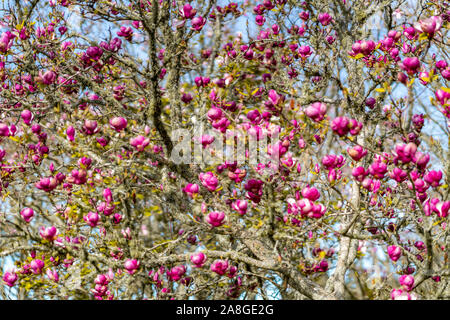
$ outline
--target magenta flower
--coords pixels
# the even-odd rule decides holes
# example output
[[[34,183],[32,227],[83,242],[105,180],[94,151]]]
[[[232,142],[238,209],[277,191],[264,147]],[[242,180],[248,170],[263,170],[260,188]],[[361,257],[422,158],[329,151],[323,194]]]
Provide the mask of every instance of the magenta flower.
[[[181,279],[182,277],[186,272],[186,267],[183,265],[179,266],[176,266],[172,268],[166,272],[169,281],[177,281]]]
[[[195,78],[194,81],[197,87],[206,87],[210,82],[210,78],[208,77],[203,77],[199,76]]]
[[[124,268],[127,273],[132,274],[133,274],[139,269],[140,263],[138,260],[134,259],[127,259],[124,264]]]
[[[83,133],[87,135],[92,135],[98,132],[99,130],[98,126],[97,121],[93,120],[85,120],[84,123],[84,125],[82,129]]]
[[[131,27],[127,27],[124,26],[120,27],[120,31],[117,32],[117,34],[118,36],[123,37],[127,40],[130,41],[132,40],[133,32],[132,28]]]
[[[200,268],[203,266],[207,259],[206,255],[202,252],[197,252],[190,256],[190,259],[191,261],[194,265],[194,267],[199,268]]]
[[[205,219],[207,223],[211,225],[213,227],[218,227],[224,224],[225,222],[225,213],[220,211],[212,211],[207,215]]]
[[[442,218],[446,218],[449,214],[450,206],[450,201],[444,201],[446,202],[441,201],[437,203],[435,207],[435,211],[437,212],[438,217]]]
[[[429,18],[415,23],[414,27],[417,31],[426,33],[431,37],[438,31],[439,31],[443,23],[443,20],[441,16],[433,16]]]
[[[34,274],[41,274],[43,269],[45,265],[44,261],[43,261],[39,259],[35,259],[31,261],[30,266],[31,269]]]
[[[30,110],[26,109],[21,112],[21,117],[24,122],[26,125],[30,125],[34,117],[32,112]]]
[[[56,238],[58,230],[57,230],[55,226],[50,226],[52,227],[41,227],[39,233],[42,238],[49,241],[54,241]]]
[[[303,11],[299,13],[299,16],[302,20],[307,21],[309,18],[309,12],[305,11]]]
[[[400,67],[409,74],[412,75],[418,72],[421,65],[421,64],[418,58],[416,57],[408,57],[404,59],[402,63],[400,63]]]
[[[378,179],[382,179],[387,171],[387,164],[381,161],[374,161],[369,167],[369,173],[374,177]]]
[[[200,17],[196,17],[191,20],[192,28],[197,31],[201,31],[201,30],[205,24],[206,23],[206,19],[202,18],[204,17],[198,16]]]
[[[149,145],[150,141],[149,139],[141,135],[138,136],[130,139],[130,144],[138,150],[136,151],[142,151]]]
[[[365,177],[369,174],[368,171],[366,171],[364,167],[359,166],[352,169],[352,175],[355,179],[356,181],[361,182],[363,181]]]
[[[414,283],[414,277],[410,275],[401,275],[399,279],[400,285],[402,285],[405,290],[410,291],[413,289]]]
[[[450,93],[441,89],[438,89],[435,93],[436,100],[443,106],[450,102]]]
[[[69,140],[70,141],[74,141],[75,134],[75,130],[73,126],[69,126],[66,131],[66,134]]]
[[[59,281],[59,275],[57,271],[55,270],[47,269],[46,274],[48,278],[52,281],[57,282]]]
[[[41,80],[42,82],[42,83],[46,85],[50,85],[54,83],[56,80],[57,76],[55,72],[51,70],[49,70],[42,74],[41,70],[39,73],[40,82]]]
[[[211,265],[210,267],[211,271],[212,271],[220,275],[224,275],[226,272],[229,266],[228,261],[224,260],[215,260]]]
[[[401,169],[399,168],[394,168],[392,172],[389,175],[391,178],[399,183],[400,183],[406,180],[407,178],[407,173]]]
[[[366,150],[362,147],[360,145],[356,145],[355,147],[347,149],[347,152],[353,160],[357,161],[361,161],[360,160],[367,155],[367,150]]]
[[[315,102],[307,108],[306,107],[305,113],[308,117],[312,119],[313,121],[318,122],[323,120],[325,115],[327,111],[327,105],[321,102]]]
[[[186,3],[180,11],[181,16],[186,19],[190,19],[194,18],[197,12],[197,10],[192,7],[189,3]]]
[[[389,246],[387,251],[389,256],[391,260],[395,262],[402,256],[402,252],[401,248],[394,245],[390,245],[392,246]]]
[[[263,188],[264,182],[260,180],[252,179],[251,179],[247,181],[248,182],[244,185],[244,189],[249,192],[247,192],[247,198],[254,202],[255,203],[259,203],[261,199],[263,192]]]
[[[13,287],[18,279],[18,275],[14,272],[5,272],[2,278],[3,282],[10,287]]]
[[[327,13],[320,13],[318,17],[319,22],[324,26],[326,26],[331,22],[333,18]]]
[[[36,188],[48,192],[50,192],[55,189],[58,185],[58,181],[56,178],[52,177],[48,177],[46,178],[42,178],[36,183],[35,184]]]
[[[301,193],[303,197],[308,199],[312,201],[315,201],[319,199],[320,198],[320,194],[318,190],[316,188],[312,187],[304,187]]]
[[[441,180],[443,175],[441,171],[437,171],[431,170],[433,171],[429,171],[424,177],[424,180],[431,186],[434,188],[438,187],[440,184],[440,180]]]
[[[93,227],[93,228],[97,226],[99,221],[99,217],[98,213],[94,212],[90,212],[85,216],[82,218],[87,222],[89,226]]]
[[[2,136],[6,137],[10,136],[10,132],[9,128],[6,124],[0,123],[0,136]]]
[[[192,184],[188,183],[183,189],[184,192],[188,194],[191,198],[194,198],[195,195],[198,194],[199,190],[199,186],[196,184]]]
[[[331,124],[331,129],[340,136],[342,136],[346,135],[349,131],[348,124],[349,126],[349,119],[345,117],[338,117],[334,119]]]
[[[255,21],[258,26],[263,26],[266,20],[266,18],[265,17],[261,15],[258,15],[255,17]]]
[[[94,47],[89,47],[86,51],[86,56],[96,61],[99,60],[103,53],[103,51],[100,47],[92,46]]]
[[[395,149],[395,153],[396,155],[394,159],[395,164],[399,161],[405,164],[406,164],[412,161],[417,150],[417,145],[411,142],[407,144],[400,144],[396,145]]]
[[[211,192],[216,190],[218,186],[218,180],[214,174],[215,173],[209,172],[205,172],[207,173],[200,173],[199,176],[199,180],[202,182],[203,186],[207,188]]]
[[[241,215],[244,215],[247,211],[248,205],[247,201],[243,200],[235,200],[231,205],[232,209],[236,211]]]
[[[127,124],[127,120],[125,118],[121,117],[115,117],[111,119],[110,119],[109,123],[112,128],[118,132],[119,132],[126,128]]]
[[[31,221],[34,215],[34,210],[31,208],[24,208],[20,213],[24,220],[28,223]]]

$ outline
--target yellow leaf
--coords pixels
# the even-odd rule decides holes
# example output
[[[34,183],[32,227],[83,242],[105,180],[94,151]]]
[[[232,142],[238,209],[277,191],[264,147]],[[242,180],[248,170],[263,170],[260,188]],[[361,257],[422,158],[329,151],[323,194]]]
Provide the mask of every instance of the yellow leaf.
[[[384,92],[387,91],[383,88],[378,88],[374,91],[380,92]]]
[[[347,56],[352,59],[357,59],[355,60],[360,59],[365,56],[364,55],[364,54],[360,53],[360,54],[355,55],[357,56]]]
[[[442,87],[441,88],[442,90],[448,93],[450,93],[450,88]]]

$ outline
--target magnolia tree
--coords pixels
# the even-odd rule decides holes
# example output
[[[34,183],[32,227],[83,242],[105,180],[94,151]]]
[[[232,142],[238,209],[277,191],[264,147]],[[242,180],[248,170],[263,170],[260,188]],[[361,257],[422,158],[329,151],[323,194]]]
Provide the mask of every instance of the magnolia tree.
[[[227,0],[85,0],[4,0],[1,5],[0,66],[0,229],[1,295],[3,299],[446,299],[450,298],[449,241],[450,126],[449,5],[445,1],[337,0],[249,0],[232,2]]]

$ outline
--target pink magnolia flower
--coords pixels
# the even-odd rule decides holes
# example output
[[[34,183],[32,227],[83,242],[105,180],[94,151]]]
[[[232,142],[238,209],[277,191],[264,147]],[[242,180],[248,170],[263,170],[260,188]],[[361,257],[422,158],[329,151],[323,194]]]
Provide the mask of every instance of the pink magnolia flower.
[[[353,160],[358,161],[359,161],[364,157],[367,155],[367,150],[366,150],[362,147],[360,145],[356,145],[355,147],[347,149],[347,152]]]
[[[203,148],[205,148],[209,145],[214,142],[215,138],[214,136],[207,135],[203,135],[200,137],[200,141],[201,143]]]
[[[433,16],[429,18],[415,23],[414,27],[417,31],[426,33],[431,37],[438,31],[439,31],[442,25],[443,21],[442,17],[440,16]]]
[[[75,134],[75,130],[73,126],[69,126],[66,131],[66,134],[69,140],[70,141],[74,141]]]
[[[87,222],[89,226],[94,227],[96,227],[97,226],[99,221],[99,217],[98,213],[94,212],[89,212],[83,219]]]
[[[51,70],[47,70],[46,72],[42,74],[42,71],[39,72],[39,81],[46,85],[50,85],[52,84],[56,81],[57,77],[57,76],[55,72]]]
[[[18,275],[14,272],[5,272],[2,278],[3,282],[10,287],[13,287],[18,279]]]
[[[67,178],[67,181],[74,184],[79,185],[85,184],[87,181],[87,172],[85,169],[81,169],[79,170],[75,169],[71,171],[71,176]]]
[[[142,151],[149,145],[150,141],[149,139],[141,135],[138,136],[130,139],[130,144],[138,150],[136,151]]]
[[[176,266],[172,268],[166,272],[168,279],[172,281],[179,281],[186,272],[186,267],[183,265],[180,266]]]
[[[24,220],[28,223],[31,221],[34,215],[34,210],[31,208],[24,208],[20,213]]]
[[[124,264],[124,268],[127,273],[132,274],[133,274],[139,269],[140,263],[138,260],[134,259],[127,259]]]
[[[324,26],[326,26],[334,19],[327,13],[320,13],[318,17],[319,22]]]
[[[247,192],[247,198],[251,200],[256,203],[259,203],[261,199],[263,192],[263,188],[264,182],[261,180],[251,179],[247,181],[247,182],[244,186],[244,188]]]
[[[401,161],[401,162],[406,164],[412,161],[417,150],[417,145],[411,142],[407,144],[400,144],[396,145],[395,149],[395,153],[396,155],[394,159],[394,163],[395,162]]]
[[[45,265],[44,261],[43,261],[39,259],[35,259],[31,261],[30,266],[31,269],[34,274],[41,274],[43,269]]]
[[[418,151],[413,155],[412,161],[416,164],[419,169],[425,169],[430,159],[430,155],[428,154],[424,154]]]
[[[186,19],[190,19],[194,18],[197,12],[197,10],[192,7],[189,3],[186,3],[180,11],[181,16]]]
[[[331,129],[340,136],[342,136],[346,135],[349,131],[348,124],[349,126],[349,119],[345,117],[338,117],[334,119],[331,124]]]
[[[201,31],[201,30],[205,24],[207,20],[200,16],[199,16],[197,17],[196,17],[191,20],[192,28],[197,31]]]
[[[404,59],[402,63],[400,63],[400,67],[404,70],[409,74],[412,75],[418,72],[421,65],[421,64],[418,58],[416,57],[408,57]]]
[[[301,193],[303,197],[308,199],[312,201],[315,201],[319,199],[320,198],[320,194],[318,190],[316,188],[312,187],[304,187]]]
[[[402,256],[402,252],[401,248],[394,245],[390,245],[392,246],[388,246],[388,251],[387,251],[389,256],[391,260],[395,262]]]
[[[84,123],[84,125],[82,129],[83,133],[87,135],[92,135],[98,132],[99,130],[98,126],[97,121],[93,120],[85,120]]]
[[[120,31],[117,32],[117,34],[118,36],[123,37],[127,40],[130,41],[132,40],[133,32],[132,28],[131,27],[127,27],[124,26],[120,27]]]
[[[389,175],[391,178],[399,183],[400,183],[406,180],[408,175],[407,174],[406,172],[401,169],[396,167],[393,170]]]
[[[302,20],[307,21],[309,18],[309,12],[305,11],[303,11],[299,13],[299,16]]]
[[[248,205],[247,201],[243,200],[237,200],[233,202],[231,206],[233,210],[237,211],[240,215],[244,215],[247,211]]]
[[[327,111],[327,105],[321,102],[315,102],[307,108],[306,107],[305,113],[308,117],[312,119],[313,121],[318,122],[324,119],[324,117]]]
[[[229,266],[228,261],[224,260],[215,260],[211,265],[210,267],[211,271],[212,271],[220,275],[224,275],[226,272]]]
[[[26,125],[30,125],[34,117],[32,112],[30,110],[26,109],[21,112],[21,117],[24,122]]]
[[[374,177],[378,179],[382,179],[385,175],[387,171],[387,164],[381,161],[374,161],[369,167],[369,173]]]
[[[10,136],[10,132],[9,128],[6,124],[0,123],[0,136],[2,136],[6,137]]]
[[[42,178],[36,183],[35,184],[36,188],[43,190],[47,192],[50,192],[56,188],[58,184],[58,180],[56,178],[52,177],[48,177],[46,178]]]
[[[365,177],[370,173],[364,169],[366,168],[360,166],[352,169],[352,175],[355,179],[356,181],[361,182],[363,181]]]
[[[391,299],[394,300],[400,300],[403,295],[404,295],[402,290],[400,289],[392,289],[391,294]]]
[[[345,163],[346,162],[344,157],[341,155],[338,156],[330,154],[331,155],[325,155],[322,159],[322,165],[328,170],[335,168],[339,168],[343,166]]]
[[[215,173],[209,172],[205,172],[207,173],[200,173],[199,176],[199,180],[202,182],[203,186],[207,188],[211,192],[216,190],[218,186],[218,180],[214,174]]]
[[[431,186],[434,188],[438,187],[440,184],[440,180],[441,180],[443,175],[441,171],[437,171],[434,170],[430,171],[424,176],[425,183],[426,182]]]
[[[0,52],[2,53],[6,53],[12,45],[12,41],[15,37],[16,36],[9,31],[7,31],[3,33],[2,34],[0,38]]]
[[[49,279],[55,282],[58,282],[59,280],[59,275],[57,271],[56,270],[48,269],[47,268],[46,274]]]
[[[200,268],[203,266],[207,259],[206,255],[202,252],[197,252],[190,256],[190,259],[191,261],[194,265],[194,267],[199,268]]]
[[[207,223],[208,223],[213,227],[218,227],[224,224],[225,222],[225,213],[220,211],[212,211],[207,215],[205,219]]]
[[[436,211],[438,216],[442,218],[444,218],[448,216],[449,215],[450,205],[450,201],[444,201],[446,202],[441,201],[437,203],[435,207],[435,211]]]
[[[44,226],[40,228],[40,232],[39,233],[42,238],[49,241],[54,241],[56,238],[58,230],[57,229],[55,226],[48,227],[44,227]]]
[[[127,120],[125,118],[121,117],[115,117],[111,119],[110,119],[109,123],[112,128],[118,132],[119,132],[126,128],[127,124]]]
[[[399,279],[400,284],[402,285],[405,290],[410,291],[413,289],[414,283],[414,277],[410,275],[401,275]]]
[[[183,189],[184,192],[188,194],[191,198],[194,198],[195,195],[198,194],[199,190],[199,186],[196,184],[192,184],[188,183]]]
[[[307,57],[311,56],[312,52],[311,47],[302,45],[298,50],[299,55],[304,59],[308,58]]]

